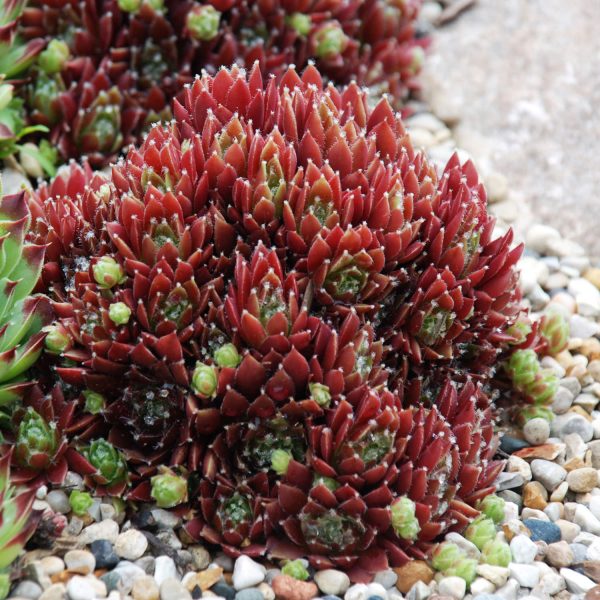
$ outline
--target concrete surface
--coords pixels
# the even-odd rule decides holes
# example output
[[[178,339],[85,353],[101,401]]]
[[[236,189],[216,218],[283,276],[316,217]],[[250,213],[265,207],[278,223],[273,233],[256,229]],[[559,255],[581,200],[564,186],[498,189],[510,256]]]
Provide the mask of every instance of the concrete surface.
[[[531,204],[535,218],[558,228],[563,234],[583,244],[593,257],[600,257],[600,0],[480,0],[474,7],[435,32],[433,46],[424,72],[425,95],[435,112],[459,116],[460,120],[455,129],[456,141],[475,157],[507,176],[513,197]]]

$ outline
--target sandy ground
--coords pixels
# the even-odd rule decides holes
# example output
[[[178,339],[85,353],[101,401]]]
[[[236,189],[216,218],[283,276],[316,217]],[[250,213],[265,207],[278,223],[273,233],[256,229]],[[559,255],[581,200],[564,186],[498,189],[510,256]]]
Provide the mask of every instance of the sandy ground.
[[[600,257],[600,0],[479,0],[476,6],[451,23],[437,30],[424,75],[425,95],[435,108],[458,113],[460,120],[454,132],[458,143],[507,177],[515,200],[529,203],[536,218],[559,229],[563,234],[583,244],[594,257]]]

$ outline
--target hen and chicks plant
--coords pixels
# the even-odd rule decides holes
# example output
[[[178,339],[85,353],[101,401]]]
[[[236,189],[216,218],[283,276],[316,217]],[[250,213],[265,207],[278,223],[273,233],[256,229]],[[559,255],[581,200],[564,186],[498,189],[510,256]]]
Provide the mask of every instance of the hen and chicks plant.
[[[314,65],[264,82],[259,63],[249,73],[236,67],[197,77],[173,104],[174,121],[153,127],[144,142],[113,167],[109,177],[73,163],[27,198],[33,221],[28,241],[47,247],[39,284],[51,297],[56,320],[45,329],[46,351],[37,382],[12,417],[12,436],[19,449],[17,475],[23,480],[60,482],[68,467],[81,473],[91,491],[188,509],[187,535],[221,547],[229,554],[268,555],[290,561],[306,556],[315,568],[341,567],[359,581],[387,566],[426,556],[440,533],[465,527],[477,513],[476,504],[490,493],[502,463],[494,460],[496,445],[491,404],[484,383],[519,336],[513,331],[521,312],[514,268],[522,247],[512,248],[512,233],[493,239],[494,220],[486,213],[486,195],[472,164],[452,158],[441,177],[412,146],[401,121],[385,97],[371,110],[364,90],[354,83],[340,90],[325,82]]]
[[[380,92],[389,92],[400,106],[416,86],[415,79],[423,60],[423,40],[416,40],[415,23],[422,0],[316,0],[257,2],[218,0],[201,3],[189,0],[2,0],[0,7],[0,71],[8,79],[18,77],[14,84],[0,84],[0,159],[19,152],[22,166],[32,178],[55,174],[55,164],[85,156],[94,167],[106,167],[132,142],[139,143],[152,122],[170,118],[171,99],[181,92],[182,85],[204,69],[215,75],[221,66],[235,64],[250,68],[257,60],[264,75],[274,74],[281,79],[290,64],[303,68],[314,60],[324,76],[340,86],[356,79],[360,85],[378,86]],[[17,142],[29,134],[32,141],[43,140],[39,145]]]

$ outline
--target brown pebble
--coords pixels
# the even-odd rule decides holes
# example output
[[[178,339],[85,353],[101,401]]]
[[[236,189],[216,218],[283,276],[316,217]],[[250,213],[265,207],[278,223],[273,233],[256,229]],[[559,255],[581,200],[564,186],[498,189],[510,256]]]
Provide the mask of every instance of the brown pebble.
[[[600,585],[597,585],[586,592],[585,597],[584,595],[584,600],[600,600]]]
[[[271,586],[278,600],[311,600],[318,596],[318,589],[316,584],[312,582],[304,582],[287,575],[278,575],[272,581]]]
[[[434,577],[434,572],[425,561],[412,560],[404,565],[405,566],[393,569],[398,576],[396,587],[404,594],[408,593],[412,587],[417,581],[421,581],[428,585]]]
[[[583,564],[584,574],[595,582],[600,584],[600,561],[584,561]]]
[[[564,449],[564,444],[544,444],[539,446],[524,448],[512,454],[524,459],[532,459],[536,458],[548,460],[554,460]]]
[[[536,481],[533,481],[526,484],[523,489],[523,503],[525,507],[534,509],[543,510],[547,505],[548,492],[543,486],[542,484]]]

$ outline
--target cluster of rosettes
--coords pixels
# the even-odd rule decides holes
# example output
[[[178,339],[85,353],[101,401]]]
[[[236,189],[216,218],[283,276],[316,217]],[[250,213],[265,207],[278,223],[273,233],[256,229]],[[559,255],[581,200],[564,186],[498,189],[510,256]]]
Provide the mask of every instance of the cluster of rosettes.
[[[201,3],[190,0],[33,0],[25,8],[23,0],[11,0],[20,10],[15,10],[10,30],[29,43],[10,49],[19,56],[16,63],[25,67],[15,101],[24,105],[24,115],[29,126],[48,130],[49,142],[36,151],[33,145],[21,159],[32,176],[42,176],[44,170],[52,173],[52,161],[86,156],[95,168],[107,165],[132,142],[139,142],[151,123],[169,117],[171,100],[192,75],[205,69],[214,75],[222,65],[236,64],[250,68],[257,60],[264,74],[283,75],[290,64],[303,68],[313,59],[326,77],[340,86],[354,79],[361,85],[378,85],[399,103],[406,99],[422,62],[423,49],[415,38],[414,24],[422,0],[322,0],[249,2],[230,0],[216,0]],[[12,74],[14,65],[0,63],[0,73]],[[15,151],[16,132],[12,132],[10,150]],[[0,128],[0,145],[5,134]]]
[[[471,164],[452,159],[440,179],[422,155],[414,151],[400,119],[385,98],[371,111],[365,93],[354,83],[340,91],[324,83],[314,65],[299,75],[293,68],[265,85],[258,65],[248,73],[236,68],[197,78],[173,106],[174,122],[153,128],[142,145],[114,167],[110,179],[73,164],[28,200],[33,217],[32,241],[49,245],[41,282],[54,301],[55,323],[45,330],[47,353],[39,384],[13,418],[16,470],[26,478],[42,478],[48,468],[54,481],[71,465],[97,490],[175,506],[188,501],[196,516],[187,525],[189,535],[219,545],[229,553],[269,554],[281,558],[307,557],[316,568],[343,567],[359,580],[382,568],[425,555],[437,535],[462,526],[477,512],[471,507],[489,492],[501,465],[493,460],[495,450],[490,403],[476,379],[489,374],[498,355],[517,339],[511,330],[520,314],[514,269],[521,248],[511,249],[511,234],[492,240],[493,220],[487,215],[485,193]]]

